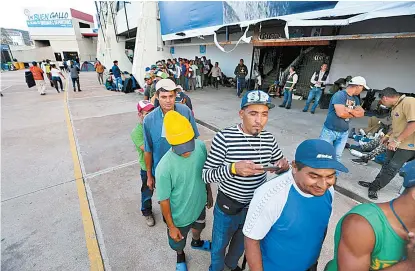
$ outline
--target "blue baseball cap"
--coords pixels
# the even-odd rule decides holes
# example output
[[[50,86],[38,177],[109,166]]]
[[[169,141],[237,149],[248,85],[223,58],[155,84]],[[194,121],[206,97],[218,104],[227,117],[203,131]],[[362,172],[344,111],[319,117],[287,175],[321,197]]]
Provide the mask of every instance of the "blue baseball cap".
[[[329,143],[323,140],[319,139],[310,139],[302,142],[297,148],[295,155],[295,161],[303,164],[309,167],[317,169],[334,169],[343,172],[348,172],[348,170],[343,164],[336,160],[336,153],[334,147]]]
[[[402,174],[404,178],[403,186],[406,188],[410,188],[415,186],[415,159],[414,161],[408,162],[405,165],[401,170]]]
[[[243,97],[241,103],[241,109],[249,105],[258,104],[267,105],[269,109],[273,108],[276,106],[275,105],[271,103],[271,98],[268,94],[261,90],[249,90]]]

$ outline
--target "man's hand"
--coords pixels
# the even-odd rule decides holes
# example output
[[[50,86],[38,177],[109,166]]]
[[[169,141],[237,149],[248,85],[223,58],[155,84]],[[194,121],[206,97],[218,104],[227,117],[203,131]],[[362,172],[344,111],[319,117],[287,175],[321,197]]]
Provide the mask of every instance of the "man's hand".
[[[380,141],[381,144],[387,145],[389,138],[389,136],[384,136]]]
[[[147,186],[148,186],[150,190],[154,190],[155,183],[154,176],[150,175],[152,176],[147,176]]]
[[[275,166],[280,168],[281,170],[279,171],[283,172],[287,171],[289,168],[289,164],[286,158],[283,158],[279,160],[275,163]]]
[[[244,176],[245,177],[263,173],[262,166],[260,165],[256,165],[254,162],[250,161],[240,161],[235,163],[236,174],[240,176]]]
[[[412,265],[412,267],[415,267],[415,233],[411,232],[409,232],[408,235],[407,252],[407,261],[409,261]]]
[[[395,151],[398,149],[396,148],[400,145],[397,143],[396,143],[394,139],[390,138],[387,145],[388,150]]]
[[[173,226],[169,228],[169,235],[175,242],[179,242],[180,241],[184,238],[181,233],[179,229],[177,227]]]

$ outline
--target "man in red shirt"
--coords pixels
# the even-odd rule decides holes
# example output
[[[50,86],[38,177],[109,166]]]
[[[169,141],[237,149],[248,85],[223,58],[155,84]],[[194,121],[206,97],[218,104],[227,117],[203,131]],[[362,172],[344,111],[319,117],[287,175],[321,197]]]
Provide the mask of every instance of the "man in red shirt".
[[[40,95],[45,95],[45,83],[43,75],[43,70],[38,66],[36,61],[33,61],[32,64],[34,66],[30,67],[30,71],[31,71]]]

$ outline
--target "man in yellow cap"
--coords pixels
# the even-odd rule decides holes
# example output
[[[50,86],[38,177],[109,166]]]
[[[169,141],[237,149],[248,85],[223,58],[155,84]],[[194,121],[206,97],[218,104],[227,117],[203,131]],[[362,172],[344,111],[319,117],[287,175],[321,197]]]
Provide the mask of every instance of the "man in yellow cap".
[[[167,141],[172,147],[161,159],[156,169],[156,185],[157,197],[160,203],[163,216],[168,228],[168,238],[170,247],[177,252],[177,259],[176,270],[182,271],[186,271],[187,267],[185,259],[184,249],[188,232],[192,229],[192,238],[191,247],[195,249],[210,251],[211,245],[210,241],[200,239],[201,233],[205,226],[206,211],[205,206],[210,209],[213,204],[213,200],[210,185],[206,185],[202,179],[202,170],[207,157],[207,151],[204,142],[195,138],[195,134],[192,126],[188,119],[175,111],[168,111],[164,118],[165,133]]]

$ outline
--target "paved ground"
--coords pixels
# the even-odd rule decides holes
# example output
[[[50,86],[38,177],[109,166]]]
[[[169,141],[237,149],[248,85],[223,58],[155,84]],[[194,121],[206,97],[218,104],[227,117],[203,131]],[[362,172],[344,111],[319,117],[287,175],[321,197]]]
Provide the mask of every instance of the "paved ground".
[[[291,109],[279,108],[278,105],[282,103],[282,99],[278,98],[272,100],[277,106],[270,111],[268,123],[266,129],[275,135],[280,146],[288,159],[293,160],[296,148],[304,139],[318,138],[327,114],[327,110],[317,109],[316,114],[306,113],[302,112],[305,102],[294,100]],[[235,124],[241,122],[238,115],[241,99],[236,97],[235,89],[231,88],[223,88],[216,90],[210,87],[208,87],[201,91],[190,92],[189,95],[195,108],[195,115],[198,120],[211,126],[221,129]],[[367,190],[357,184],[357,180],[362,180],[373,181],[380,169],[380,166],[374,162],[370,162],[368,166],[362,166],[351,163],[351,159],[355,157],[350,154],[348,150],[345,150],[342,158],[343,162],[349,169],[349,173],[340,175],[337,183],[338,189],[347,194],[352,196],[359,201],[369,201],[367,194]],[[393,179],[391,183],[378,193],[379,198],[378,202],[382,202],[390,200],[396,196],[401,187],[403,180],[399,175]],[[365,117],[360,119],[352,120],[351,127],[367,127],[368,119]],[[350,143],[357,144],[353,140],[349,140]]]
[[[2,126],[2,161],[1,220],[2,225],[1,247],[2,255],[1,270],[89,270],[90,262],[86,242],[96,237],[84,232],[85,217],[81,215],[82,205],[79,200],[79,179],[75,180],[74,170],[76,166],[73,161],[65,113],[64,93],[59,94],[49,86],[46,96],[40,96],[34,88],[28,89],[24,82],[23,71],[1,73],[3,96],[1,100]],[[107,91],[98,85],[94,73],[81,73],[81,84],[84,91],[80,93],[69,92],[68,101],[81,168],[85,179],[83,188],[86,192],[100,250],[107,270],[174,270],[175,255],[168,247],[165,227],[162,221],[160,210],[156,202],[154,210],[157,223],[153,229],[147,228],[139,211],[140,195],[139,186],[140,180],[136,151],[128,135],[137,122],[135,107],[141,96],[135,93],[126,95]],[[291,159],[296,146],[301,140],[318,134],[323,117],[322,113],[316,114],[317,124],[309,123],[314,119],[292,109],[289,113],[276,108],[271,115],[269,130],[275,134],[287,157]],[[224,127],[237,122],[237,111],[239,100],[231,95],[229,89],[211,93],[213,90],[197,93],[190,93],[196,108],[196,117],[219,127]],[[321,268],[333,256],[333,229],[340,217],[357,203],[337,193],[327,240],[324,245],[321,257]],[[187,249],[189,270],[207,270],[209,263],[209,254]],[[208,145],[214,133],[205,127],[199,126],[203,139]],[[203,234],[205,238],[211,238],[212,210],[208,210],[207,227]],[[354,167],[350,176],[361,178],[353,172],[358,170]],[[285,124],[277,122],[283,120]]]

